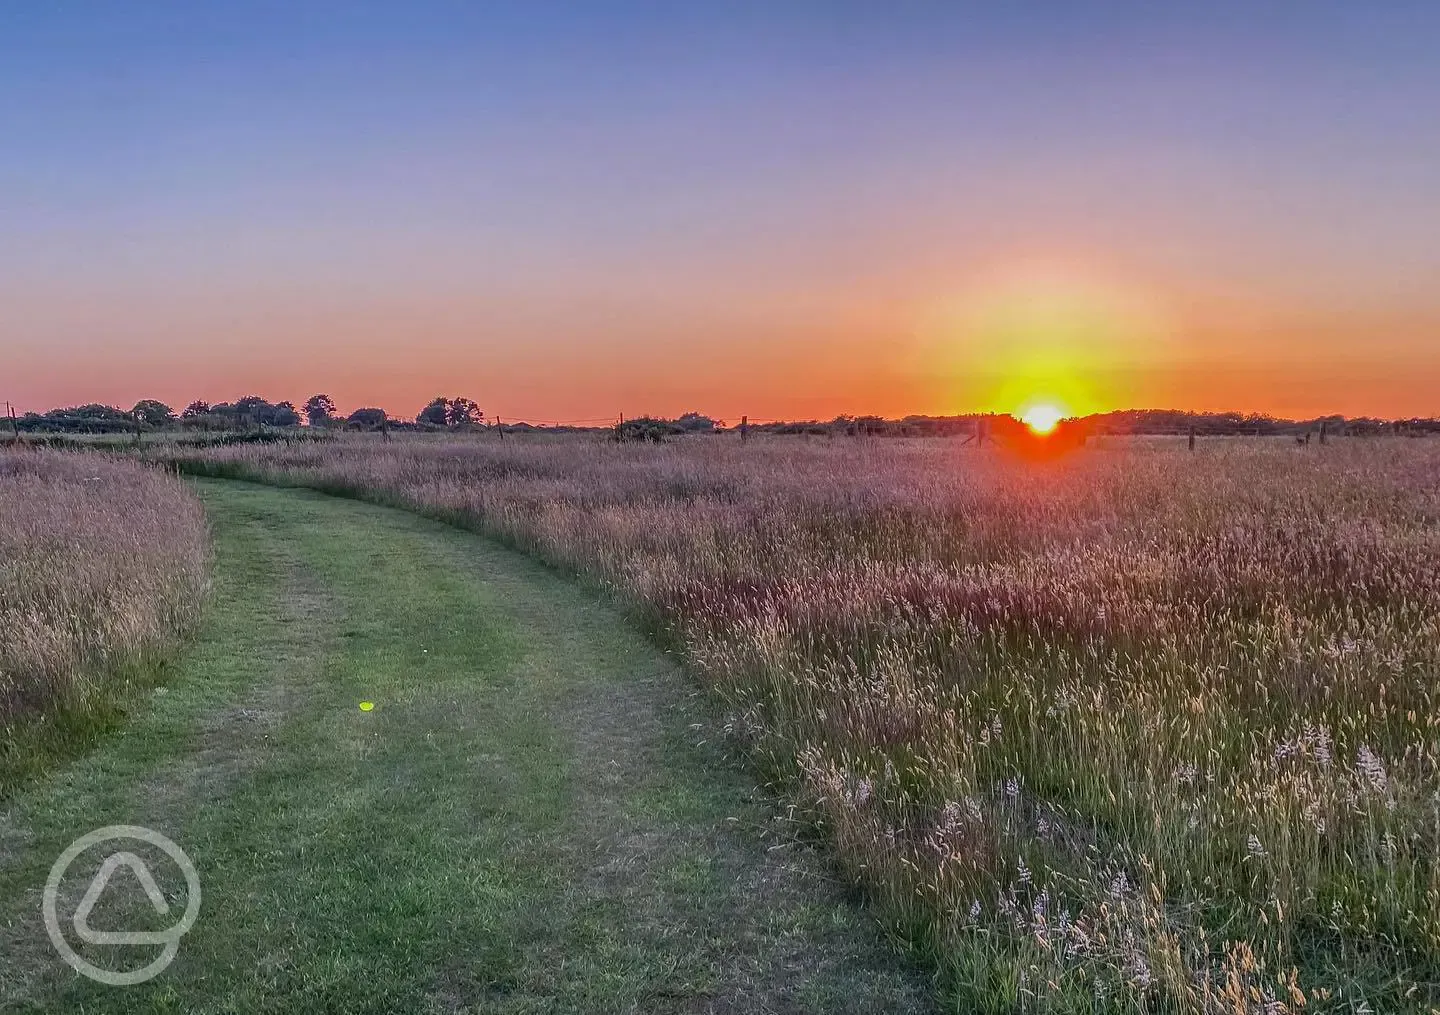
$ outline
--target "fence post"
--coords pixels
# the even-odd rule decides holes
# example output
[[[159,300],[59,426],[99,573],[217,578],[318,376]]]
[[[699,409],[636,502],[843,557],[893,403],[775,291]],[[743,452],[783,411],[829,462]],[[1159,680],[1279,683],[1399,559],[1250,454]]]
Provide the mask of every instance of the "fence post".
[[[505,434],[503,423],[503,421],[497,414],[496,419],[496,424],[499,431],[499,439],[503,441]]]
[[[6,403],[8,414],[12,429],[14,442],[17,447],[21,444],[20,434],[13,405],[8,400]]]
[[[1196,447],[1196,431],[1194,426],[1190,426],[1188,434],[1188,449],[1193,452]]]
[[[742,415],[740,426],[740,439],[743,444],[748,440],[748,415]]]
[[[1327,441],[1327,436],[1328,422],[1323,419],[1320,423],[1318,440],[1320,445],[1325,445]]]

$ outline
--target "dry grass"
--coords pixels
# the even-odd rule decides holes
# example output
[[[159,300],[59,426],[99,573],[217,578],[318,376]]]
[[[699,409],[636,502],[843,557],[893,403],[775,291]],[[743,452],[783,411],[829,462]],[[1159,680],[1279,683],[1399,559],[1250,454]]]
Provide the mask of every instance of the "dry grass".
[[[123,689],[123,682],[174,643],[196,618],[206,581],[206,529],[199,504],[178,481],[161,473],[97,455],[0,450],[0,644],[0,789],[35,762],[47,746],[36,730],[80,734]]]
[[[1440,1004],[1440,709],[1440,445],[1419,441],[1349,441],[1321,447],[1222,441],[1193,454],[1155,442],[1095,449],[1049,464],[1024,463],[942,442],[754,441],[747,447],[713,437],[655,449],[577,440],[343,442],[331,447],[218,449],[191,455],[190,467],[381,499],[474,524],[604,584],[652,612],[730,708],[732,733],[817,823],[884,915],[933,957],[960,1011],[1153,1012],[1429,1011]]]

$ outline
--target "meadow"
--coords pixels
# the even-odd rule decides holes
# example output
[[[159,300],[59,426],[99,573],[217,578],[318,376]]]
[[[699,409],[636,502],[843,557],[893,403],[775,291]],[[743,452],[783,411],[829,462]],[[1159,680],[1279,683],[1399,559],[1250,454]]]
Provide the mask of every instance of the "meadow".
[[[1111,442],[1048,462],[1028,462],[946,441],[707,438],[643,447],[588,439],[345,440],[321,445],[217,448],[169,453],[187,471],[302,486],[398,505],[488,532],[608,589],[632,606],[724,704],[727,731],[776,792],[794,804],[796,835],[818,835],[883,920],[935,968],[946,1000],[958,1012],[1427,1012],[1440,1005],[1440,710],[1440,445],[1424,440],[1340,440],[1325,446],[1246,440]]]
[[[207,580],[207,533],[200,504],[175,477],[104,455],[0,450],[0,702],[0,794],[55,756],[72,751],[117,719],[130,687],[150,680],[198,616]]]

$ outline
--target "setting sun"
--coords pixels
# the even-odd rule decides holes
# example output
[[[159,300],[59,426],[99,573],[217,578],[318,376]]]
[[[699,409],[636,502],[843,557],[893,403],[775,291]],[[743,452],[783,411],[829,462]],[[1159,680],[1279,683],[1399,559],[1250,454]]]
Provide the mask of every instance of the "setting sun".
[[[1053,404],[1046,403],[1034,405],[1025,410],[1020,417],[1021,421],[1034,433],[1038,435],[1045,435],[1053,432],[1059,423],[1065,416],[1064,412]]]

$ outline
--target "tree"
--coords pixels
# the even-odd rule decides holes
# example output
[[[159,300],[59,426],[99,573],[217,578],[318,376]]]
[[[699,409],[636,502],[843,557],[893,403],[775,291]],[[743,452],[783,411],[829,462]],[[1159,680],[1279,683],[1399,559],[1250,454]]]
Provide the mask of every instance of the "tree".
[[[416,418],[419,423],[442,427],[447,426],[449,419],[449,408],[447,400],[443,397],[436,397],[420,411]]]
[[[694,411],[683,414],[675,422],[676,426],[688,432],[713,432],[716,428],[717,424],[714,419]]]
[[[299,426],[301,421],[300,416],[292,402],[282,401],[274,406],[272,422],[275,426],[288,427]]]
[[[171,407],[160,401],[151,399],[145,399],[137,403],[132,410],[132,414],[139,422],[152,427],[161,427],[175,420],[175,413]]]
[[[667,421],[646,416],[627,420],[615,429],[615,439],[622,442],[629,441],[662,443],[670,435],[681,431],[676,425]]]
[[[370,428],[378,427],[384,424],[386,420],[386,413],[382,408],[367,407],[358,409],[351,413],[347,420],[351,425]]]
[[[201,400],[196,400],[189,404],[181,413],[181,418],[188,419],[211,414],[212,409],[208,402]]]
[[[484,413],[480,411],[478,404],[469,398],[458,397],[450,399],[448,409],[447,418],[450,425],[455,426],[478,424],[483,421]]]
[[[311,426],[322,426],[331,421],[336,411],[336,403],[326,394],[314,394],[304,404],[303,410]]]
[[[275,408],[268,400],[260,396],[244,396],[234,404],[233,413],[243,422],[250,422],[260,425],[273,425]]]
[[[477,403],[467,398],[461,397],[450,398],[436,397],[420,411],[417,417],[417,422],[434,426],[450,426],[477,425],[483,422],[484,416]]]
[[[134,428],[134,419],[132,415],[112,406],[93,403],[82,406],[53,409],[44,414],[45,428],[59,431],[101,433],[129,431]]]

